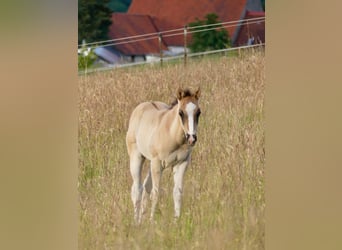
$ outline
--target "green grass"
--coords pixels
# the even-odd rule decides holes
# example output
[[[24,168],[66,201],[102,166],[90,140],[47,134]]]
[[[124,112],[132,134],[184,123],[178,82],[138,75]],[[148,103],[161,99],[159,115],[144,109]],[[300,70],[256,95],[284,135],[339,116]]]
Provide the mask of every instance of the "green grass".
[[[128,68],[87,75],[79,77],[79,183],[79,249],[264,249],[265,217],[264,171],[265,157],[264,148],[265,144],[264,121],[265,62],[264,54],[258,50],[235,57],[205,58],[198,60],[191,60],[185,69],[182,63]],[[134,226],[133,210],[130,194],[132,180],[129,171],[129,163],[125,143],[125,136],[130,114],[136,105],[145,100],[159,100],[169,103],[173,98],[178,85],[194,87],[200,86],[202,91],[200,102],[202,113],[199,124],[198,141],[192,155],[192,162],[185,175],[182,215],[178,222],[173,222],[172,174],[169,168],[165,170],[162,177],[160,198],[155,223],[151,224],[148,220],[142,226]],[[144,171],[149,167],[146,163]]]

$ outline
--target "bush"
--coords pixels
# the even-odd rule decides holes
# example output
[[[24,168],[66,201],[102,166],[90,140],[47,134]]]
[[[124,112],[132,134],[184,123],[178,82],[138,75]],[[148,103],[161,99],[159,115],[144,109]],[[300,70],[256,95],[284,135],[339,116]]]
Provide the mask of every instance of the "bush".
[[[85,47],[83,47],[78,55],[78,69],[80,70],[84,70],[88,69],[92,67],[97,58],[96,54],[94,53],[93,49],[89,49]]]
[[[198,20],[189,24],[189,31],[199,31],[197,32],[192,34],[192,41],[189,46],[192,52],[200,52],[205,51],[222,49],[230,47],[230,40],[228,32],[222,25],[218,19],[218,16],[214,13],[210,13],[206,15],[206,20]],[[218,24],[213,26],[205,27],[197,27],[199,26],[208,25],[212,24]],[[205,29],[216,27],[216,29],[207,30]],[[200,30],[205,30],[201,32]]]

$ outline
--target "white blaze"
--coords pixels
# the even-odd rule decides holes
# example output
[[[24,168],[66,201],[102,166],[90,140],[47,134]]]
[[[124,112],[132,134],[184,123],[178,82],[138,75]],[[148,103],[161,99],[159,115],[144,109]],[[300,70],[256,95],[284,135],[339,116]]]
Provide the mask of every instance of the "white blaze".
[[[194,103],[190,102],[186,105],[186,108],[185,109],[188,115],[188,123],[189,133],[190,135],[194,135],[196,131],[194,131],[194,111],[196,107],[196,105]]]

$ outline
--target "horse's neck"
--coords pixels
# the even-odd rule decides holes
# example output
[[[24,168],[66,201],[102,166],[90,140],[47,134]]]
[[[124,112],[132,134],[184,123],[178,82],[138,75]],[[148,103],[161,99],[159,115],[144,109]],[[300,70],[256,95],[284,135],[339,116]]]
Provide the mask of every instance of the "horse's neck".
[[[170,131],[170,136],[176,140],[179,143],[183,142],[184,138],[184,132],[182,126],[178,117],[178,109],[176,104],[168,113],[170,121],[171,121],[170,128],[169,133]]]

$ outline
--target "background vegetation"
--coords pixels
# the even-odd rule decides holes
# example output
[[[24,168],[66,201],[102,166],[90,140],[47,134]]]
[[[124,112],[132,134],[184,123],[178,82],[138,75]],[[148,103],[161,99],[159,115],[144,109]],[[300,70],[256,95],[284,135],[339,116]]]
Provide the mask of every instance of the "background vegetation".
[[[189,46],[192,52],[201,52],[205,51],[222,49],[230,47],[230,41],[228,31],[224,29],[222,25],[212,26],[208,27],[211,28],[215,27],[218,29],[204,30],[208,28],[204,28],[203,27],[195,28],[197,26],[216,24],[221,22],[218,18],[217,14],[213,13],[208,13],[204,20],[198,20],[189,24],[190,29],[192,27],[191,31],[205,30],[204,31],[198,32],[192,34],[192,40]]]
[[[92,42],[100,41],[108,39],[108,33],[109,27],[112,23],[111,18],[112,10],[108,6],[110,0],[78,0],[78,44],[81,44],[84,39],[87,43]]]
[[[113,12],[127,12],[128,9],[130,4],[131,4],[132,0],[109,0],[109,7],[112,11]]]
[[[79,249],[264,249],[265,218],[264,169],[265,160],[264,107],[265,77],[265,60],[263,52],[255,51],[235,57],[216,57],[190,60],[186,68],[181,64],[148,65],[142,67],[119,69],[79,77],[79,179],[78,183],[79,197]],[[173,220],[172,174],[169,168],[165,170],[162,177],[159,207],[155,223],[146,222],[140,226],[134,226],[133,210],[130,194],[132,180],[129,171],[129,163],[125,143],[125,136],[130,114],[136,105],[142,101],[151,100],[171,101],[178,85],[194,87],[201,86],[202,92],[200,103],[202,111],[198,130],[198,142],[193,151],[192,162],[186,173],[184,191],[182,216],[176,224]],[[148,166],[144,166],[145,173]]]
[[[84,48],[85,47],[81,48],[81,53],[78,54],[78,70],[87,70],[93,67],[94,64],[97,58],[97,55],[95,54],[93,49],[87,50],[88,49]]]

